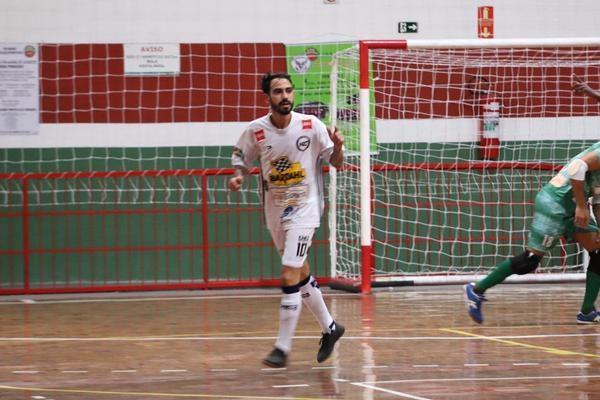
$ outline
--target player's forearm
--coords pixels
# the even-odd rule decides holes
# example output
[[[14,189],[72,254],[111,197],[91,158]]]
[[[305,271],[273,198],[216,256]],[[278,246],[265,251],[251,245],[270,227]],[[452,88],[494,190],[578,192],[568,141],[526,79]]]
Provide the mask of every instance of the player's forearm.
[[[339,147],[334,146],[334,150],[330,158],[330,164],[337,168],[340,168],[343,164],[344,159],[344,155],[343,146],[339,146]]]
[[[571,182],[572,187],[573,195],[575,199],[576,206],[582,208],[587,207],[587,199],[584,192],[584,181],[576,180],[572,179]]]
[[[600,91],[594,90],[590,88],[584,92],[591,97],[597,99],[595,100],[600,101]]]

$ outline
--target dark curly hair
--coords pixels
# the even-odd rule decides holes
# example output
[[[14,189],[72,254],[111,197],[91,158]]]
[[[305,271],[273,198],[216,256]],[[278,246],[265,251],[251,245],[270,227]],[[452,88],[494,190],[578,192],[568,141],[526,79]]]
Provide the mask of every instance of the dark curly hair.
[[[284,72],[267,72],[262,76],[261,83],[261,88],[264,93],[268,95],[270,93],[270,89],[271,81],[274,79],[285,79],[287,80],[293,85],[290,75]]]

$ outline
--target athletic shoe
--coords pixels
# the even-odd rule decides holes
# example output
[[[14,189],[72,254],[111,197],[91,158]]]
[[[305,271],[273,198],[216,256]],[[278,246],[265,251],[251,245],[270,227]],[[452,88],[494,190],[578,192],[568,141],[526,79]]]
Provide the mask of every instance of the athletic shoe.
[[[591,324],[600,323],[600,313],[598,313],[595,309],[590,312],[586,314],[579,312],[577,316],[577,324]]]
[[[274,347],[270,354],[262,361],[264,365],[274,368],[281,368],[285,367],[287,360],[287,355],[283,351],[276,347]]]
[[[331,333],[323,333],[319,343],[320,347],[317,356],[317,360],[320,364],[327,359],[331,354],[334,348],[335,343],[342,337],[345,331],[345,327],[340,324],[335,323],[335,330],[332,330]]]
[[[469,315],[475,322],[480,324],[483,322],[482,307],[482,302],[487,301],[484,295],[480,295],[474,292],[475,283],[469,283],[463,286],[465,303],[468,310]]]

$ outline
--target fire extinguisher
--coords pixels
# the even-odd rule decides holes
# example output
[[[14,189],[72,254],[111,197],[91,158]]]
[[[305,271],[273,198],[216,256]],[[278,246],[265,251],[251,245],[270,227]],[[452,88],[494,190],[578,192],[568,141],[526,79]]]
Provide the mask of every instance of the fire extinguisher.
[[[499,136],[500,107],[500,102],[492,97],[484,98],[480,107],[480,140],[479,155],[481,159],[488,160],[497,160],[499,156],[500,141]]]

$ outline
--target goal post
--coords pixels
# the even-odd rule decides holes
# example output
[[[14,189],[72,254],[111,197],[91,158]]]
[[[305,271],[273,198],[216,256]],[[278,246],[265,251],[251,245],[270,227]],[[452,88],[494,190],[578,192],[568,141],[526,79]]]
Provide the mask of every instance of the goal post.
[[[597,140],[600,127],[600,107],[583,95],[571,92],[572,74],[578,75],[593,85],[600,85],[600,38],[516,39],[361,41],[356,47],[338,52],[334,57],[332,72],[332,110],[349,143],[345,168],[336,171],[330,203],[332,286],[355,291],[370,292],[372,286],[466,282],[485,276],[500,260],[522,251],[533,212],[533,199],[539,190],[567,160]],[[545,259],[535,274],[508,278],[519,281],[563,281],[584,279],[586,254],[574,244],[562,241]]]

